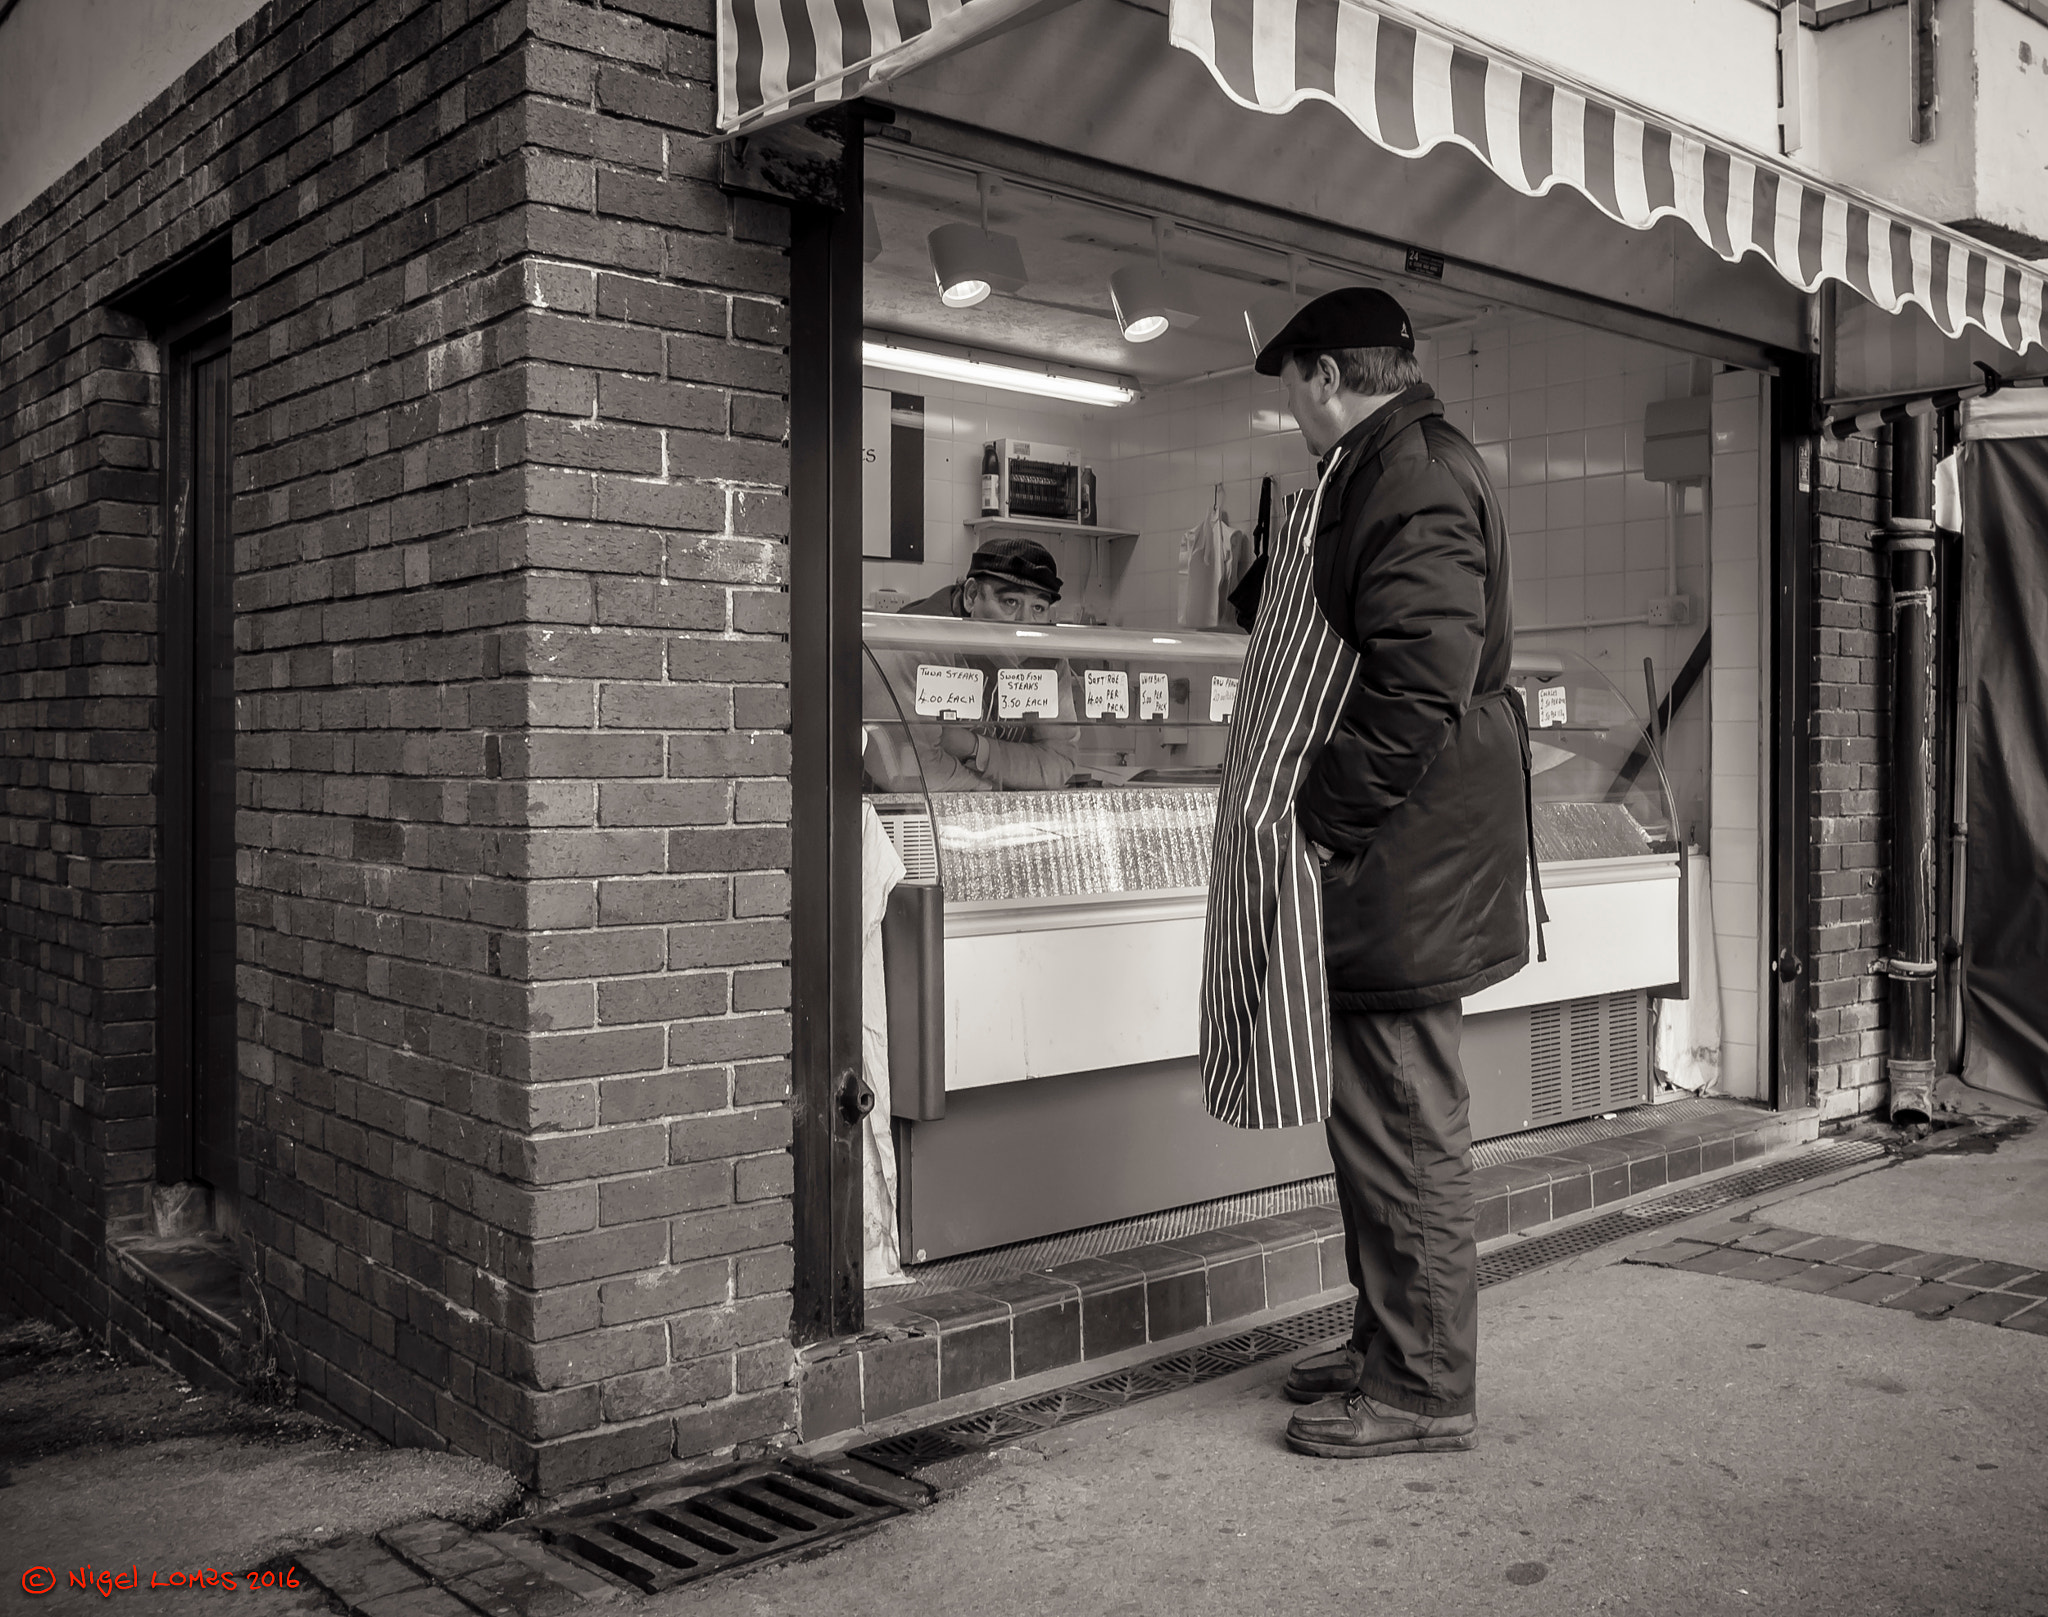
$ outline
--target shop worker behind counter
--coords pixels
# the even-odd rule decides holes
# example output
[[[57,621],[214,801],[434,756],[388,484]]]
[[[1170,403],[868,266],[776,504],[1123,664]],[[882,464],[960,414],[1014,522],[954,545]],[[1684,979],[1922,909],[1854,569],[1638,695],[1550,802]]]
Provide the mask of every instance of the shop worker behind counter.
[[[1041,790],[1063,788],[1075,768],[1079,734],[1075,726],[1042,720],[919,721],[911,711],[917,663],[940,661],[978,667],[983,671],[985,712],[993,715],[997,671],[1003,667],[1056,667],[1061,720],[1073,720],[1077,711],[1072,672],[1060,661],[1003,654],[934,654],[880,653],[877,657],[910,724],[916,759],[908,757],[888,693],[875,688],[872,676],[862,703],[868,738],[863,762],[870,779],[882,790],[913,791],[922,783],[932,791]],[[899,610],[902,615],[963,618],[995,623],[1050,623],[1063,586],[1052,556],[1041,544],[1024,537],[992,539],[973,554],[964,578]]]
[[[1525,886],[1530,848],[1524,715],[1508,685],[1511,645],[1509,563],[1499,503],[1476,453],[1422,381],[1406,313],[1385,292],[1353,287],[1311,301],[1257,356],[1259,373],[1278,376],[1321,478],[1298,502],[1255,590],[1236,597],[1253,631],[1220,786],[1202,985],[1202,1067],[1209,1110],[1238,1127],[1280,1127],[1326,1120],[1351,1277],[1358,1290],[1351,1342],[1295,1364],[1285,1391],[1305,1408],[1289,1424],[1290,1447],[1324,1457],[1470,1448],[1474,1436],[1477,1287],[1468,1098],[1460,1061],[1461,998],[1512,975],[1529,957]]]

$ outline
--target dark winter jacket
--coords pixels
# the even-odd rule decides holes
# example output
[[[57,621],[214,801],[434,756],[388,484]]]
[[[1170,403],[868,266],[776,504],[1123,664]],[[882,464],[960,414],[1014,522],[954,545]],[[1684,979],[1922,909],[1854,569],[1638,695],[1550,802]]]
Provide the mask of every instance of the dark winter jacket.
[[[1344,437],[1314,539],[1316,600],[1331,625],[1361,655],[1355,682],[1331,739],[1311,768],[1295,807],[1305,834],[1335,854],[1324,870],[1324,930],[1331,1005],[1338,1011],[1410,1009],[1470,995],[1515,973],[1529,958],[1525,889],[1529,854],[1526,720],[1508,684],[1512,643],[1509,558],[1501,504],[1472,445],[1443,419],[1442,406],[1426,385],[1407,389]]]

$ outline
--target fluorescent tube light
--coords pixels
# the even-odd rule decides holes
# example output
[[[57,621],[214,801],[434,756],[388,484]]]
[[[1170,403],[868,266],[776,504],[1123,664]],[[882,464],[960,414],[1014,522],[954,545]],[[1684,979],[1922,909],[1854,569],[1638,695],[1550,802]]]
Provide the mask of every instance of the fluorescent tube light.
[[[1094,405],[1117,406],[1131,403],[1139,396],[1135,388],[1070,375],[966,358],[868,340],[863,342],[863,364],[937,379]]]

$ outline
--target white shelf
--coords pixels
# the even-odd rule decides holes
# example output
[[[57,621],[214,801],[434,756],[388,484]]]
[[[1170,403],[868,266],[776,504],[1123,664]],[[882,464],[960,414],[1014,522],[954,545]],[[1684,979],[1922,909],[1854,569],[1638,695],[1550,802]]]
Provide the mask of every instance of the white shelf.
[[[1054,624],[1034,625],[886,613],[862,612],[863,641],[872,649],[952,651],[1092,658],[1132,658],[1229,667],[1243,663],[1248,637],[1211,631],[1123,629],[1100,626]]]
[[[965,520],[965,526],[976,535],[991,531],[1030,534],[1068,534],[1099,538],[1135,538],[1137,531],[1049,519],[1028,517],[980,517]]]

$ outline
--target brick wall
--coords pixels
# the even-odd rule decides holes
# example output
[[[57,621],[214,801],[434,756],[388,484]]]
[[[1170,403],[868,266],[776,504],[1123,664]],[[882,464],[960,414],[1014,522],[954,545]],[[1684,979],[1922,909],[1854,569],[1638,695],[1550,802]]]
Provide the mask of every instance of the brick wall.
[[[1812,1068],[1817,1102],[1831,1118],[1879,1109],[1885,1101],[1885,979],[1870,972],[1884,945],[1885,755],[1888,745],[1889,662],[1883,615],[1886,559],[1870,542],[1870,533],[1885,517],[1886,446],[1877,438],[1860,436],[1839,440],[1819,439],[1815,600],[1818,620],[1812,748],[1813,802],[1809,954],[1813,976]]]
[[[535,808],[526,891],[530,932],[497,966],[536,1010],[523,1090],[545,1120],[512,1167],[538,1214],[525,1272],[506,1275],[505,1305],[535,1311],[528,1416],[544,1480],[556,1487],[708,1452],[791,1428],[788,790],[786,212],[726,198],[714,185],[712,20],[708,3],[642,0],[628,6],[535,8],[524,128],[536,202],[527,212],[529,300],[501,339],[526,376],[524,565],[538,625],[507,639],[503,667],[525,675],[524,728],[503,738],[495,770]]]
[[[140,1217],[153,1171],[153,799],[156,385],[154,352],[137,325],[67,290],[43,253],[17,267],[10,252],[0,302],[15,318],[0,340],[0,706],[0,1074],[6,1105],[0,1248],[17,1290],[34,1304],[103,1330],[108,1298],[95,1279],[107,1230]]]
[[[0,778],[0,1059],[9,1116],[0,1239],[8,1287],[37,1307],[122,1336],[104,1239],[141,1221],[153,1164],[155,360],[148,334],[109,303],[177,253],[223,228],[233,232],[243,1253],[306,1396],[398,1441],[457,1444],[554,1491],[789,1429],[786,494],[783,217],[711,185],[711,12],[700,0],[595,5],[569,0],[276,0],[0,233],[0,700],[7,724]]]

